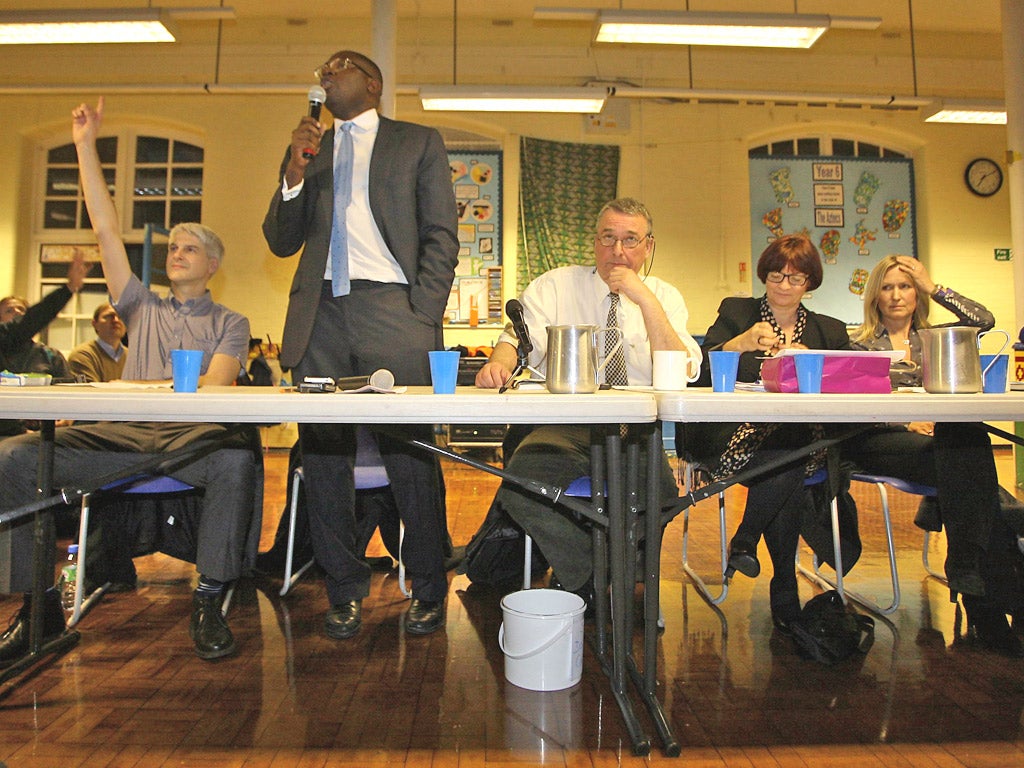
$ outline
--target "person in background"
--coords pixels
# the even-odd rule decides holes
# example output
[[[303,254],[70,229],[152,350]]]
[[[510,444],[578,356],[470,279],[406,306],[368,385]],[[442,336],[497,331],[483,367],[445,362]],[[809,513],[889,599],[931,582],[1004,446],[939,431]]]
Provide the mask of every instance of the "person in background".
[[[652,350],[686,350],[689,354],[689,376],[700,366],[700,348],[687,331],[688,311],[680,292],[668,282],[640,272],[655,252],[652,218],[646,206],[631,197],[606,202],[597,216],[593,264],[562,267],[549,271],[531,282],[520,297],[533,348],[529,363],[543,373],[547,370],[547,326],[571,324],[614,325],[624,332],[622,381],[614,381],[608,371],[612,363],[605,364],[605,383],[652,385]],[[530,535],[550,565],[557,585],[591,602],[592,560],[590,533],[556,506],[511,484],[502,484],[494,500]],[[574,480],[590,473],[590,433],[587,427],[576,425],[544,425],[517,431],[505,454],[508,473],[566,487]],[[476,375],[476,387],[497,388],[507,383],[518,363],[517,336],[506,327],[487,362]],[[678,494],[668,462],[663,458],[663,496],[673,498]]]
[[[67,282],[49,293],[35,305],[29,306],[21,297],[9,296],[0,301],[0,370],[16,373],[48,373],[56,377],[68,376],[67,363],[59,351],[33,341],[33,337],[50,323],[59,313],[75,293],[81,290],[91,266],[85,262],[83,254],[76,250],[68,267]],[[24,433],[33,423],[17,419],[0,419],[0,438]]]
[[[199,443],[217,443],[220,448],[171,472],[175,478],[205,491],[194,556],[199,577],[193,597],[189,631],[196,655],[209,661],[235,652],[235,640],[220,610],[224,586],[241,575],[252,523],[258,531],[262,506],[262,455],[256,428],[229,437],[227,427],[217,424],[132,422],[79,425],[56,429],[53,486],[85,486],[102,473],[126,470],[148,458]],[[108,190],[96,146],[105,104],[102,96],[95,108],[83,103],[73,110],[72,130],[87,211],[99,246],[104,275],[112,303],[127,326],[130,341],[123,375],[126,380],[171,383],[170,351],[185,347],[203,351],[200,385],[232,385],[247,354],[249,323],[245,317],[213,302],[207,286],[223,259],[223,244],[213,231],[198,223],[177,224],[169,234],[166,270],[171,292],[166,298],[146,289],[132,271],[120,232],[120,221]],[[35,499],[39,436],[25,435],[0,442],[0,510],[15,510]],[[20,518],[12,524],[10,592],[32,589],[33,528],[31,519]],[[0,667],[12,665],[29,650],[31,595],[26,591],[25,602],[0,639]],[[55,588],[45,593],[43,638],[48,640],[64,631],[64,617]],[[48,569],[53,570],[55,544],[46,547]]]
[[[96,338],[78,346],[69,354],[68,361],[71,374],[86,382],[107,382],[120,379],[124,370],[126,348],[122,342],[126,329],[115,309],[107,302],[97,307],[93,314],[92,323]]]
[[[936,514],[935,504],[923,503],[918,523],[933,530],[946,529],[947,551],[945,570],[953,601],[960,594],[971,630],[983,646],[1014,657],[1024,656],[1022,642],[1012,631],[1006,615],[1024,610],[1024,588],[1014,562],[1021,557],[1016,547],[1016,535],[1001,516],[1001,497],[1011,497],[1000,489],[990,440],[986,431],[977,423],[917,423],[881,425],[844,443],[841,449],[843,456],[868,473],[892,476],[937,488],[937,520],[926,519]],[[984,306],[934,282],[923,263],[908,255],[889,255],[877,263],[868,277],[864,295],[864,321],[851,336],[854,348],[870,350],[906,350],[914,366],[895,364],[890,375],[894,386],[921,386],[922,345],[918,331],[929,327],[929,308],[933,302],[951,312],[957,319],[948,325],[968,326],[986,330],[994,326],[994,317]]]
[[[377,64],[359,52],[340,50],[315,71],[334,121],[326,130],[314,117],[303,117],[294,131],[262,229],[273,254],[287,258],[302,250],[293,280],[281,348],[281,367],[291,370],[295,384],[308,376],[340,377],[369,374],[380,367],[391,371],[400,385],[430,385],[428,351],[443,349],[442,323],[458,259],[457,216],[448,158],[441,135],[433,128],[389,119],[378,113],[384,78]],[[358,634],[362,620],[362,600],[369,595],[370,569],[357,542],[354,477],[355,425],[301,424],[299,430],[308,510],[316,560],[326,573],[329,606],[324,625],[327,636],[343,640]],[[405,526],[403,559],[412,582],[413,599],[405,618],[405,631],[416,636],[432,633],[442,628],[448,585],[444,564],[446,533],[443,480],[438,459],[393,437],[380,435],[377,441],[395,502]],[[432,428],[404,426],[402,433],[430,442]]]
[[[804,296],[821,285],[824,270],[816,246],[803,234],[781,236],[770,243],[757,260],[756,274],[765,287],[765,294],[758,298],[728,297],[721,302],[716,320],[706,333],[702,348],[704,363],[696,386],[711,386],[709,353],[718,350],[741,352],[737,380],[750,383],[760,379],[761,359],[784,349],[847,349],[850,341],[843,321],[808,310],[803,303]],[[774,568],[769,590],[773,623],[782,632],[789,635],[801,609],[794,565],[805,501],[804,478],[824,463],[823,457],[801,458],[749,484],[744,515],[730,543],[727,576],[737,571],[754,578],[761,572],[756,550],[763,535]],[[819,424],[738,424],[686,424],[684,444],[694,458],[710,468],[716,479],[730,476],[747,467],[770,461],[823,436]],[[841,478],[830,472],[829,497],[836,495]]]

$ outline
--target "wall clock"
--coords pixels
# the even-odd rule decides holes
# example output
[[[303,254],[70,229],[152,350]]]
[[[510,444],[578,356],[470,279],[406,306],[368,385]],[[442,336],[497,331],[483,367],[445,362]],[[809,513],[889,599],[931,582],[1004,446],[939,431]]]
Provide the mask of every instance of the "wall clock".
[[[987,158],[978,158],[969,162],[965,170],[964,179],[971,192],[983,197],[993,196],[1001,188],[1003,181],[1003,175],[1000,167],[995,161]]]

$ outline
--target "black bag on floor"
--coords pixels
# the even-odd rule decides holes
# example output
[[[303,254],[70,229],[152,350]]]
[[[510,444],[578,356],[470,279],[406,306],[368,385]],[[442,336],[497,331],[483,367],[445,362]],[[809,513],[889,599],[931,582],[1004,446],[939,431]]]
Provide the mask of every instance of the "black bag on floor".
[[[498,586],[521,580],[524,567],[524,533],[495,499],[483,522],[466,547],[465,557],[457,572],[466,574],[472,583]],[[531,558],[531,574],[537,576],[547,570],[548,564],[534,543]]]
[[[802,609],[799,619],[791,624],[797,648],[802,656],[829,665],[838,663],[857,653],[866,654],[874,640],[874,619],[857,613],[844,604],[837,591],[831,590],[809,600]]]

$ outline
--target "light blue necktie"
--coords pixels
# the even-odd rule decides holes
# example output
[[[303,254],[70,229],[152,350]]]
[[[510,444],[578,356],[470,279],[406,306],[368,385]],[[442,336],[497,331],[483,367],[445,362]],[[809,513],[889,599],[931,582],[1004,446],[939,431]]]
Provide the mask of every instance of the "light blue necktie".
[[[354,150],[351,131],[352,123],[342,124],[341,143],[337,153],[334,171],[334,215],[330,246],[331,252],[332,296],[337,297],[350,294],[350,286],[348,256],[348,237],[346,217],[346,210],[351,200]]]

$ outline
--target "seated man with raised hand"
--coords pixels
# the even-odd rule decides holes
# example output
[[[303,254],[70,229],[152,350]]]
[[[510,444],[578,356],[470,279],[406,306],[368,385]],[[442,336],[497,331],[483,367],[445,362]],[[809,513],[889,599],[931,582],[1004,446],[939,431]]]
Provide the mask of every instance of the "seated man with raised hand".
[[[59,351],[33,340],[34,336],[49,324],[59,313],[75,293],[81,290],[90,267],[85,262],[81,252],[76,251],[68,267],[67,283],[52,291],[31,307],[26,300],[17,296],[10,296],[0,299],[0,369],[14,373],[45,373],[57,377],[69,376],[67,361]],[[19,419],[0,419],[0,437],[21,434],[35,426]]]
[[[701,349],[687,331],[688,310],[677,288],[651,275],[639,274],[655,248],[651,215],[643,204],[631,198],[621,198],[605,204],[599,213],[594,241],[594,265],[559,267],[538,277],[524,290],[521,300],[533,347],[529,363],[543,372],[546,368],[547,340],[544,334],[547,326],[574,324],[617,327],[624,332],[622,378],[616,381],[609,372],[614,363],[605,364],[606,384],[652,385],[652,350],[686,350],[689,354],[689,375],[695,375],[701,365]],[[495,499],[532,538],[552,567],[560,587],[589,598],[589,585],[592,575],[591,536],[554,504],[509,484],[502,484]],[[589,428],[576,425],[544,425],[531,428],[505,462],[509,473],[564,487],[578,477],[590,474]],[[506,329],[475,381],[478,387],[500,387],[508,381],[518,362],[516,335]],[[677,494],[672,473],[664,459],[662,496],[673,497]]]
[[[170,381],[170,351],[180,347],[203,351],[200,385],[232,385],[247,355],[249,324],[245,317],[213,302],[207,285],[223,259],[223,244],[213,231],[198,223],[175,225],[169,236],[166,272],[170,280],[170,294],[164,298],[145,288],[131,271],[114,204],[109,195],[96,148],[103,107],[102,97],[95,109],[83,103],[73,111],[73,135],[87,208],[99,246],[105,277],[113,305],[126,324],[130,340],[123,378],[136,381]],[[256,428],[231,438],[219,449],[170,472],[176,479],[206,490],[197,534],[195,561],[200,580],[193,596],[190,632],[196,654],[205,660],[233,654],[236,641],[220,611],[224,586],[241,576],[251,530],[259,530],[262,502],[262,463]],[[229,428],[216,423],[103,423],[59,428],[55,438],[54,487],[87,487],[99,475],[128,469],[146,459],[197,443],[221,440]],[[37,436],[21,436],[0,443],[0,510],[14,510],[36,499]],[[22,518],[13,522],[10,584],[0,585],[6,591],[31,590],[33,529],[31,519]],[[28,651],[30,614],[28,594],[23,608],[0,639],[0,667],[9,666]],[[48,639],[64,631],[64,617],[55,590],[50,589],[45,600],[43,638]],[[50,544],[45,555],[52,572],[55,546]]]

